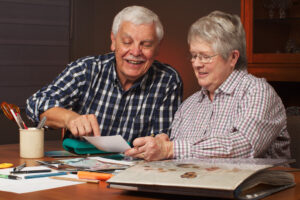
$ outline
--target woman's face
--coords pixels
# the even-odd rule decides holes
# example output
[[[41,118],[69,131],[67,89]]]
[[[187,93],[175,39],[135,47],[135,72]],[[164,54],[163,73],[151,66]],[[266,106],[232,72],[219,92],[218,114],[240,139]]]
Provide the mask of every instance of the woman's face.
[[[239,56],[239,51],[235,50],[231,53],[227,60],[225,60],[216,52],[212,49],[212,45],[199,38],[196,38],[190,41],[190,52],[192,57],[191,62],[197,79],[200,86],[203,87],[209,91],[211,97],[213,97],[215,91],[229,76],[233,71],[236,63]]]

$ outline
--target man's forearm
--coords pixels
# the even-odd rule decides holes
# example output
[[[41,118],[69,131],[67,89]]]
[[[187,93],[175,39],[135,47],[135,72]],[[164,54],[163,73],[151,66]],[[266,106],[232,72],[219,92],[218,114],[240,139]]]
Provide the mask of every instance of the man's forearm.
[[[66,128],[67,126],[68,121],[72,118],[73,118],[80,115],[76,113],[75,112],[64,108],[58,107],[55,107],[51,108],[40,115],[40,119],[42,119],[45,115],[47,118],[47,120],[45,125],[54,128]]]

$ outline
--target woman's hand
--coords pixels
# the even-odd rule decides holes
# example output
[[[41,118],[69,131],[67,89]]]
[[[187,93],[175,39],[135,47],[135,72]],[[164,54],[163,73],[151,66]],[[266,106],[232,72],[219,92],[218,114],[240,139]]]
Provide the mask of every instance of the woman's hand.
[[[173,142],[169,140],[169,138],[167,134],[159,134],[154,137],[149,136],[145,137],[141,137],[136,139],[132,142],[134,147],[126,151],[125,154],[126,156],[130,156],[144,159],[148,161],[161,160],[165,159],[169,159],[173,157]]]

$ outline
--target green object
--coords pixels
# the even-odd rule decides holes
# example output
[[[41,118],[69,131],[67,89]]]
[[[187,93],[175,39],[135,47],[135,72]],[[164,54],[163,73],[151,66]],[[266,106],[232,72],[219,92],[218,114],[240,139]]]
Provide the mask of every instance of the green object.
[[[110,152],[102,151],[98,149],[93,145],[85,141],[83,141],[75,139],[69,138],[65,138],[63,141],[63,148],[68,151],[73,152],[77,154],[103,154],[112,153]]]
[[[0,178],[4,178],[8,179],[8,175],[0,174]]]
[[[124,158],[125,157],[121,154],[117,154],[110,152],[103,151],[98,149],[93,145],[89,143],[88,142],[70,138],[65,138],[63,141],[63,148],[68,151],[73,153],[82,155],[89,154],[104,154],[106,155],[101,155],[101,157],[112,159],[120,160]]]
[[[0,174],[0,178],[11,179],[17,180],[22,178],[14,175],[8,175]]]

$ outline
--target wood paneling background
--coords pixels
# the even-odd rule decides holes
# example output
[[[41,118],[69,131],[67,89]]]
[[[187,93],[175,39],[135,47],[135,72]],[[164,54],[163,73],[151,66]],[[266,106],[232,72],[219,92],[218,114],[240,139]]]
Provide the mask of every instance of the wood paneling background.
[[[199,89],[199,86],[194,75],[191,65],[188,59],[189,52],[187,42],[187,35],[189,27],[193,23],[199,18],[215,10],[219,10],[240,15],[240,0],[190,0],[186,1],[180,0],[128,0],[124,1],[120,0],[88,0],[82,1],[78,0],[74,2],[75,11],[74,16],[74,34],[72,42],[71,54],[72,60],[87,55],[94,55],[106,53],[110,51],[110,33],[113,19],[116,14],[126,6],[135,5],[145,6],[157,13],[161,20],[165,31],[165,35],[157,59],[165,63],[172,65],[180,74],[184,83],[184,98],[189,96]]]
[[[14,103],[24,108],[25,104],[25,99],[29,97],[35,91],[51,81],[65,66],[69,59],[69,0],[0,0],[0,81],[1,101],[5,101]]]
[[[6,101],[20,106],[24,121],[30,126],[31,122],[26,118],[24,109],[26,100],[29,96],[42,87],[53,80],[65,67],[70,60],[69,56],[70,42],[69,38],[70,34],[70,4],[69,0],[0,0],[0,101]],[[18,142],[18,132],[17,125],[13,122],[8,120],[1,111],[0,117],[1,137],[0,143],[13,143]],[[54,131],[54,134],[46,134],[46,139],[56,139],[60,137],[60,131]]]
[[[187,58],[188,50],[186,39],[189,26],[200,17],[205,15],[214,10],[222,10],[240,15],[240,0],[213,0],[209,1],[203,0],[191,0],[187,1],[177,0],[170,1],[166,0],[128,0],[124,1],[120,0],[0,0],[0,101],[6,101],[21,106],[23,115],[26,98],[43,86],[51,82],[65,67],[69,62],[83,56],[102,54],[110,51],[110,34],[113,17],[123,8],[130,5],[141,5],[149,8],[158,14],[165,28],[165,36],[158,59],[163,62],[170,64],[180,73],[184,83],[184,97],[187,97],[199,89],[190,64]],[[0,117],[0,125],[3,129],[3,136],[0,143],[11,143],[18,142],[17,126],[12,122],[7,120],[1,112]],[[56,139],[60,137],[59,131],[51,131],[45,136],[50,139]],[[30,123],[26,118],[26,123]]]

